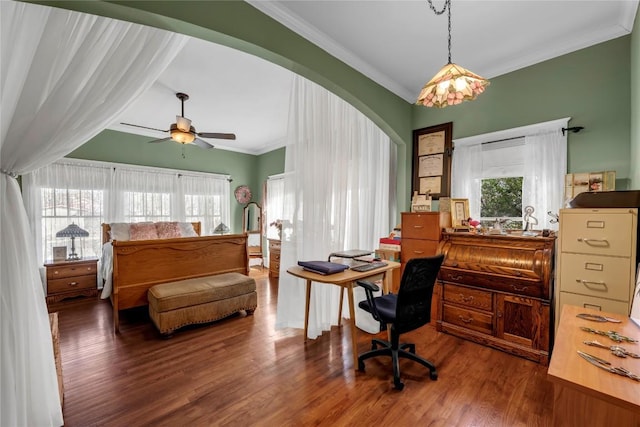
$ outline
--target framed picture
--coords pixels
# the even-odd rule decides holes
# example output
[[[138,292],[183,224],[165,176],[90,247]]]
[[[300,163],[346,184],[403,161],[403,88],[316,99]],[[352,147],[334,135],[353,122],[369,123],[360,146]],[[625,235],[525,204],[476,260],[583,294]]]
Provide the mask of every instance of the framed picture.
[[[56,246],[52,248],[53,258],[54,262],[65,261],[67,256],[67,247],[65,246]]]
[[[450,182],[452,147],[452,121],[444,124],[413,130],[413,173],[411,194],[430,196],[434,199],[450,196]]]
[[[450,207],[451,217],[451,226],[454,228],[466,228],[468,225],[467,221],[469,217],[469,203],[468,199],[451,199]]]

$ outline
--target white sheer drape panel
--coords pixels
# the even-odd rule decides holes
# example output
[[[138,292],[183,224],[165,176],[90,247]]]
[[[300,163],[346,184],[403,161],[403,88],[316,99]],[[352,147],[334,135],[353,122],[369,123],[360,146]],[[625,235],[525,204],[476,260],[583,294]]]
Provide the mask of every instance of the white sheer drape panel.
[[[182,214],[182,218],[178,217],[178,220],[191,222],[200,221],[201,225],[202,235],[209,235],[214,234],[214,228],[222,222],[230,227],[230,184],[227,177],[215,177],[180,175],[178,180],[179,188],[179,197],[178,203],[184,204],[179,210]]]
[[[287,148],[286,152],[283,219],[288,221],[283,231],[281,262],[284,268],[296,264],[298,260],[325,259],[330,252],[346,249],[370,249],[376,247],[378,238],[388,234],[389,219],[395,208],[389,205],[390,193],[396,189],[389,186],[391,152],[394,148],[389,137],[353,107],[319,86],[300,77],[295,77],[291,100]],[[304,282],[289,275],[280,275],[276,327],[304,327]],[[311,300],[308,337],[315,338],[336,323],[339,300],[339,287],[314,283]]]
[[[34,244],[19,186],[14,176],[28,173],[54,161],[70,152],[103,130],[142,93],[154,82],[187,39],[166,32],[122,22],[27,3],[2,1],[0,5],[0,95],[1,99],[0,138],[2,142],[0,154],[1,224],[3,237],[0,241],[0,319],[1,377],[0,425],[54,426],[63,424],[47,310],[36,261]]]
[[[101,225],[104,220],[104,195],[110,184],[112,168],[102,167],[54,163],[23,176],[22,181],[24,202],[30,225],[35,241],[41,243],[36,245],[37,260],[44,261],[51,258],[46,255],[55,242],[64,245],[64,241],[57,239],[54,234],[73,222],[89,232],[90,238],[82,240],[90,246],[84,256],[100,257],[101,251]]]
[[[266,188],[266,213],[265,211],[266,218],[267,238],[274,239],[280,238],[276,228],[269,225],[277,220],[281,220],[285,217],[283,216],[284,206],[284,176],[280,176],[274,178],[270,177],[267,181]]]
[[[553,129],[543,133],[525,137],[525,167],[523,179],[523,191],[522,202],[523,206],[531,205],[536,209],[534,215],[538,221],[537,229],[558,229],[558,224],[550,222],[551,218],[547,213],[559,214],[559,210],[563,207],[564,181],[567,169],[567,137],[558,129]]]
[[[472,218],[480,218],[480,210],[481,202],[480,197],[481,191],[483,166],[482,161],[482,149],[481,144],[476,144],[472,145],[456,145],[452,161],[451,184],[452,188],[451,193],[452,198],[469,199],[469,213]]]

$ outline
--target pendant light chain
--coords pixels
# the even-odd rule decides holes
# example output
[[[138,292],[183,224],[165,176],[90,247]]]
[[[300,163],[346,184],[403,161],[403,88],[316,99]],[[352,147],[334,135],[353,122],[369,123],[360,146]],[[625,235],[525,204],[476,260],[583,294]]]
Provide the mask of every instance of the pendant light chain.
[[[440,11],[436,10],[435,6],[433,5],[432,0],[428,0],[428,3],[431,9],[436,15],[440,15],[447,11],[448,11],[448,64],[452,63],[451,58],[451,0],[446,0],[442,10]]]

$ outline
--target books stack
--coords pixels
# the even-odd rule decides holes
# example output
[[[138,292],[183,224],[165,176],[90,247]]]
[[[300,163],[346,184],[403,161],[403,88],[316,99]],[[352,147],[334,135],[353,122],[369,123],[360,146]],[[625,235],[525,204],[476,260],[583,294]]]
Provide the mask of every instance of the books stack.
[[[380,238],[379,243],[379,249],[389,250],[396,251],[400,251],[401,239],[398,237],[394,237],[392,238]]]

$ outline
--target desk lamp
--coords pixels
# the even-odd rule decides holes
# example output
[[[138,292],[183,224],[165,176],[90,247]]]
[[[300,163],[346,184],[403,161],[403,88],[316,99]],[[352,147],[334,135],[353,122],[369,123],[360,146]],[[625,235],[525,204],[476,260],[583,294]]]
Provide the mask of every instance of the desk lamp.
[[[87,237],[90,235],[86,230],[82,229],[76,224],[72,223],[64,229],[56,233],[56,238],[65,237],[71,237],[71,252],[67,259],[68,261],[73,260],[79,260],[80,258],[75,251],[75,237]]]

